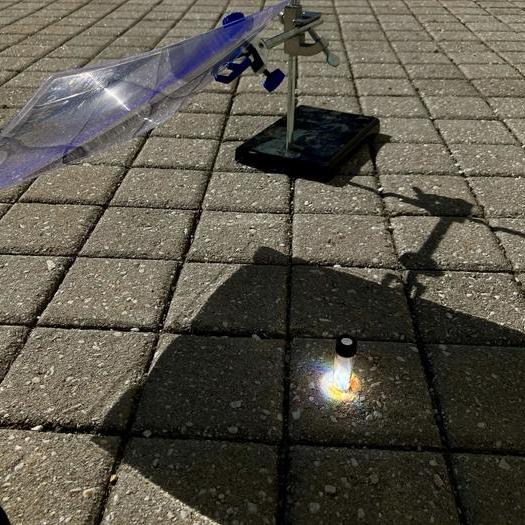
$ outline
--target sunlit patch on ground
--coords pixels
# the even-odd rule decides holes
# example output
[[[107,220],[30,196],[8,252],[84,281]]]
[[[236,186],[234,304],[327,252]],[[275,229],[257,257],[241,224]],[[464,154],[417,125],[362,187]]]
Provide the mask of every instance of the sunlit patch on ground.
[[[350,381],[350,388],[348,391],[344,391],[338,388],[334,383],[333,372],[332,368],[327,366],[325,371],[322,374],[319,381],[320,389],[325,399],[331,400],[337,402],[350,402],[356,399],[361,389],[361,381],[355,373],[352,373]]]

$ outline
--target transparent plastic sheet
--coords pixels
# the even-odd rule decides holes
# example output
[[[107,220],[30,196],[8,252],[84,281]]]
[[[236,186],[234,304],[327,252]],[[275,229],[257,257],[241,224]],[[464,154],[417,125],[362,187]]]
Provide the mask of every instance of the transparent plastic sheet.
[[[191,100],[191,96],[202,89],[214,79],[214,74],[237,55],[244,45],[256,36],[289,3],[285,1],[193,38],[143,54],[55,74],[44,83],[15,118],[0,132],[0,188],[4,188],[35,177],[43,171],[61,166],[103,151],[112,145],[144,134],[165,121]]]

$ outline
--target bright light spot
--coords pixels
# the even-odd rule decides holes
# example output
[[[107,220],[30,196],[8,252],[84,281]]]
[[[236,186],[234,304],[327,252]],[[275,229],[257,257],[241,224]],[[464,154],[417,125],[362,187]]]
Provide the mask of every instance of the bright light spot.
[[[336,354],[334,359],[333,372],[333,381],[335,386],[340,390],[346,392],[350,390],[350,382],[352,374],[353,364],[353,357],[343,357]]]
[[[350,381],[350,388],[345,391],[338,388],[334,382],[334,373],[332,369],[325,372],[321,377],[320,384],[321,391],[325,398],[339,402],[349,402],[356,399],[361,389],[361,381],[355,373],[352,373]]]

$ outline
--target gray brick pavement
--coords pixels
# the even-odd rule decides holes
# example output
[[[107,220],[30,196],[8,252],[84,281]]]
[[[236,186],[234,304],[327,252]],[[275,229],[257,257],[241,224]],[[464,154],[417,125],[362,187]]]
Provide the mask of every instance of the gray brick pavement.
[[[380,116],[382,131],[374,160],[365,147],[326,183],[261,173],[234,162],[235,146],[285,111],[284,91],[265,96],[256,77],[247,74],[231,86],[211,85],[177,115],[150,135],[0,193],[0,466],[3,483],[0,503],[14,524],[60,523],[99,524],[200,523],[402,523],[519,524],[523,523],[525,428],[522,419],[525,335],[525,152],[525,3],[521,0],[316,0],[304,4],[326,14],[321,32],[343,59],[339,69],[326,68],[320,55],[300,61],[299,102],[346,111],[361,111]],[[239,0],[0,0],[0,126],[4,126],[45,78],[62,69],[129,55],[192,36],[215,26],[225,11],[254,9],[255,3]],[[330,367],[333,337],[348,332],[363,339],[356,365],[355,399],[350,404],[328,398],[321,379]],[[273,64],[286,67],[283,51],[275,51]]]

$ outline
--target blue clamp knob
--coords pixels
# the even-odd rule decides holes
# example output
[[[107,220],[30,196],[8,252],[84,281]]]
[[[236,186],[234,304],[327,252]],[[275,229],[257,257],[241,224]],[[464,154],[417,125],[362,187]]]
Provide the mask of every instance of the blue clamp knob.
[[[263,83],[263,87],[269,92],[273,92],[283,81],[286,75],[279,69],[275,69],[274,71],[270,72],[266,70],[264,72],[266,78]]]

